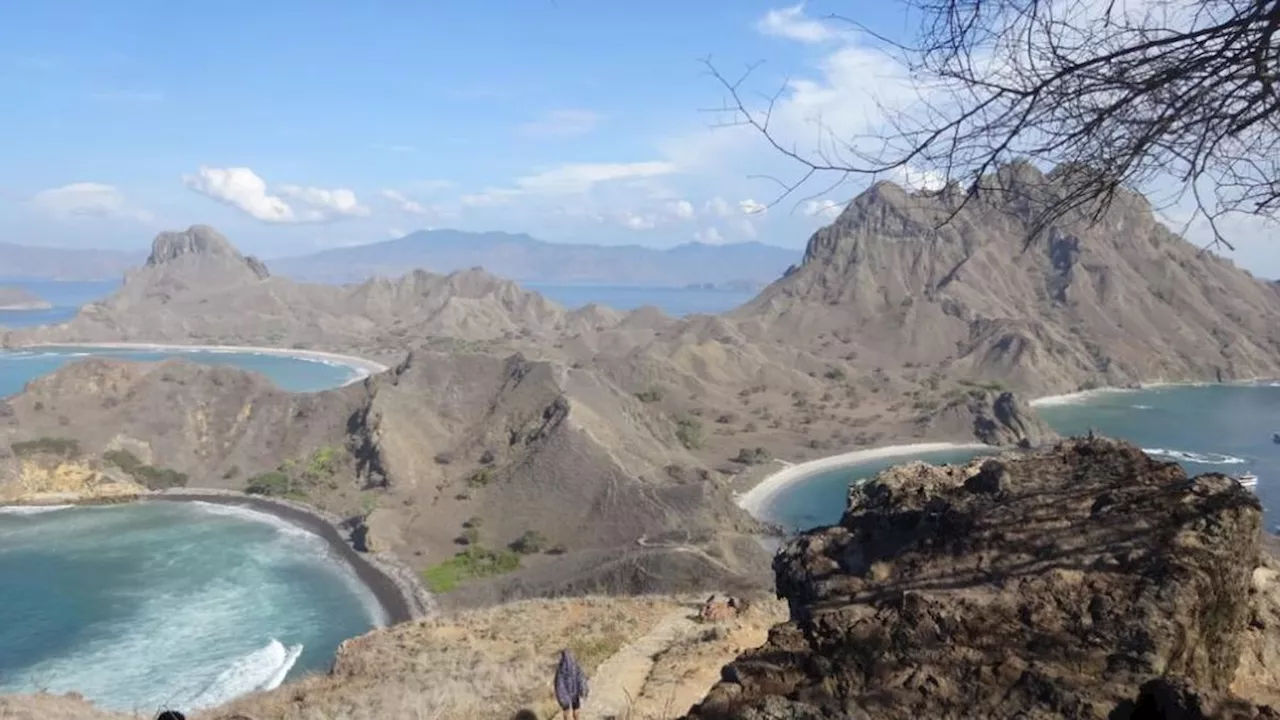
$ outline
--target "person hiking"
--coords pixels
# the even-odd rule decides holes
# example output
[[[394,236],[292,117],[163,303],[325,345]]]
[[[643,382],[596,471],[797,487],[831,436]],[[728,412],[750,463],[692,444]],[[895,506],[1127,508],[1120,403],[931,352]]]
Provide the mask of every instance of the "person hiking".
[[[569,649],[562,649],[554,678],[554,685],[556,698],[567,720],[578,720],[578,713],[582,700],[588,697],[589,690],[587,677]]]

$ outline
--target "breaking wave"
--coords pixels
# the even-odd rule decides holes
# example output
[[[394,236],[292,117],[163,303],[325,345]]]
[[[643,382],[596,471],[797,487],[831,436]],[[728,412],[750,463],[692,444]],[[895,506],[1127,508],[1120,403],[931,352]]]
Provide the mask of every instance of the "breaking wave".
[[[1150,455],[1162,457],[1181,462],[1187,462],[1206,465],[1227,465],[1242,464],[1248,462],[1246,459],[1230,455],[1215,453],[1200,453],[1160,448],[1143,448],[1144,452]]]
[[[251,692],[275,689],[282,683],[302,653],[303,645],[286,646],[273,638],[266,646],[243,657],[224,670],[206,687],[188,700],[175,704],[185,710],[197,710],[216,706]]]

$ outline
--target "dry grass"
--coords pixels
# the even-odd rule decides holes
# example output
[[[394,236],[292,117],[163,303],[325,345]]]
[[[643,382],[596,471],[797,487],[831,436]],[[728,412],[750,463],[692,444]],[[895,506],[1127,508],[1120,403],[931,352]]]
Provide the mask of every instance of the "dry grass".
[[[565,646],[573,648],[588,674],[631,639],[644,635],[661,618],[680,608],[673,599],[656,598],[590,598],[526,601],[460,614],[451,618],[405,624],[348,641],[341,650],[332,675],[308,678],[273,692],[248,697],[217,710],[198,715],[198,720],[229,720],[238,713],[254,720],[367,720],[393,718],[411,720],[508,718],[522,708],[533,710],[539,718],[550,718],[558,711],[550,687],[558,651]]]

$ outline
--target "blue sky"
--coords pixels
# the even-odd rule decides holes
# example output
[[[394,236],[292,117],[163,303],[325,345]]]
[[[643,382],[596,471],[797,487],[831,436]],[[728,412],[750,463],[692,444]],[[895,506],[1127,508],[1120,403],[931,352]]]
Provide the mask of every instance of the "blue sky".
[[[0,127],[0,241],[70,246],[143,247],[157,231],[203,222],[219,227],[243,248],[269,257],[379,240],[428,226],[523,231],[551,241],[673,245],[694,240],[719,243],[755,240],[797,248],[866,182],[825,191],[819,184],[775,206],[779,187],[763,175],[791,179],[797,171],[748,129],[717,127],[723,92],[698,61],[708,55],[728,74],[762,60],[748,87],[754,94],[781,90],[774,128],[788,141],[813,150],[821,127],[842,136],[871,126],[878,103],[901,97],[911,86],[901,67],[826,17],[839,11],[892,36],[907,31],[897,3],[810,2],[804,5],[737,0],[623,2],[619,0],[443,0],[439,2],[219,2],[31,0],[6,4],[0,28],[0,90],[6,99]]]

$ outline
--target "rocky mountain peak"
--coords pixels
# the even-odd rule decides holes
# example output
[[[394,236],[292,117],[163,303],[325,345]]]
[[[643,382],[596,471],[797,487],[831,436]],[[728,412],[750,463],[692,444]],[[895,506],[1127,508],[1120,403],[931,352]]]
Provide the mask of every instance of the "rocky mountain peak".
[[[203,259],[212,258],[245,265],[260,279],[268,277],[269,273],[265,265],[257,258],[243,256],[226,237],[209,225],[193,225],[185,231],[162,231],[153,241],[151,253],[146,262],[146,267],[156,267],[173,263],[181,258],[194,257]]]

